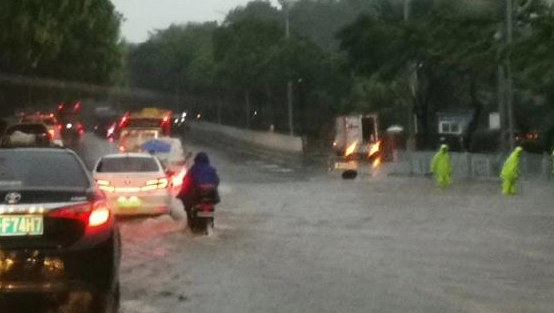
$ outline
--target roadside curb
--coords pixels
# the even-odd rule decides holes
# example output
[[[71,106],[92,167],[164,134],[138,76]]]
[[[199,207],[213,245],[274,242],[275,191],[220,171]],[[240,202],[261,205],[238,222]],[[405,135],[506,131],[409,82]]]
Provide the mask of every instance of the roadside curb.
[[[304,155],[299,153],[293,153],[270,149],[251,144],[245,141],[228,138],[219,134],[212,132],[196,130],[191,129],[186,134],[185,138],[190,141],[209,146],[216,146],[222,149],[244,154],[255,156],[273,161],[273,162],[286,164],[299,167],[303,165],[306,159]]]

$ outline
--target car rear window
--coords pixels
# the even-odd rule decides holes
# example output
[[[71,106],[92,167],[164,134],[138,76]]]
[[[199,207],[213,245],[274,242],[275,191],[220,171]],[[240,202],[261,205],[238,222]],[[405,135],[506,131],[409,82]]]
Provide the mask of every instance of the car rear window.
[[[57,124],[57,120],[53,117],[28,116],[24,117],[23,117],[21,121],[23,123],[42,123],[49,126],[55,125]]]
[[[43,134],[48,132],[47,128],[44,125],[40,124],[23,124],[19,125],[15,125],[8,128],[6,132],[7,135],[12,135],[14,132],[19,131],[28,134]]]
[[[144,127],[148,128],[153,127],[160,127],[161,121],[160,119],[150,118],[131,118],[126,121],[124,127]]]
[[[159,164],[153,158],[145,157],[118,157],[116,158],[103,158],[99,163],[97,167],[96,171],[100,173],[115,173],[138,172],[158,172],[160,169]]]
[[[67,153],[45,151],[8,150],[0,150],[0,189],[15,189],[50,188],[73,188],[85,189],[90,187],[90,181],[82,165],[74,155]]]

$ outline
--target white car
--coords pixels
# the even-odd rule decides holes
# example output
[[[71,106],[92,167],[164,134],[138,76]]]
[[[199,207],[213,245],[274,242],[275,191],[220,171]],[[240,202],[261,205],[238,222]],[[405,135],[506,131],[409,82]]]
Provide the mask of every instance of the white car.
[[[162,164],[166,171],[172,173],[171,182],[174,188],[180,189],[184,177],[187,171],[187,160],[190,156],[185,155],[181,140],[177,138],[162,137],[158,140],[168,143],[171,147],[170,151],[165,153],[161,152],[158,152],[154,154]]]
[[[93,176],[101,190],[103,190],[113,210],[116,215],[154,215],[165,214],[169,212],[171,200],[171,184],[161,164],[157,158],[149,154],[137,153],[125,153],[108,155],[101,158],[94,167]]]

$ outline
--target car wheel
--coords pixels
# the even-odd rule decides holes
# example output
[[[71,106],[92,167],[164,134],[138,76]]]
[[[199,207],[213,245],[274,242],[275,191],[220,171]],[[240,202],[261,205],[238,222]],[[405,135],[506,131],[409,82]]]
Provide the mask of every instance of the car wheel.
[[[116,283],[111,290],[93,293],[89,309],[89,313],[116,313],[119,311],[120,303],[120,288],[119,283]]]

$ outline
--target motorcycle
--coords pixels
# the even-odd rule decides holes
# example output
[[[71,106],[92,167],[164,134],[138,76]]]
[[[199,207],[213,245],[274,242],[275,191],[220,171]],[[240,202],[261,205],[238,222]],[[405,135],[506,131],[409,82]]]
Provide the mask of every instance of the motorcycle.
[[[201,185],[198,189],[198,202],[191,208],[188,220],[188,225],[193,233],[199,233],[208,235],[214,229],[215,206],[219,201],[219,196],[217,192],[217,187],[210,185]]]

